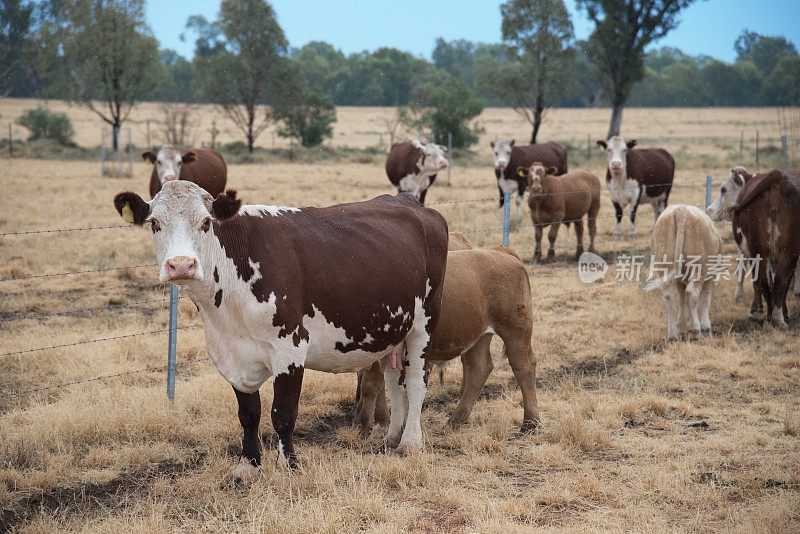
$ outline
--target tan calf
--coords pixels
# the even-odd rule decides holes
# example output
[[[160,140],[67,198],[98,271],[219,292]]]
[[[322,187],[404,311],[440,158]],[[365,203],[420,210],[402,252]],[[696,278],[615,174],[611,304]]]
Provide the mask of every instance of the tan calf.
[[[645,291],[660,289],[664,299],[667,315],[667,339],[678,339],[679,321],[688,322],[690,338],[701,332],[711,332],[709,310],[715,279],[709,272],[710,258],[722,253],[722,241],[711,220],[702,209],[687,205],[672,205],[665,209],[656,221],[651,240],[653,259],[650,278],[645,287]]]
[[[543,164],[536,162],[529,167],[517,169],[519,176],[527,178],[530,188],[529,203],[531,218],[535,231],[535,242],[534,261],[541,261],[541,243],[544,226],[551,226],[548,234],[549,246],[547,262],[555,259],[555,244],[560,225],[574,223],[577,243],[575,258],[578,259],[583,252],[583,216],[587,216],[590,242],[588,251],[595,252],[594,243],[596,232],[596,220],[600,205],[600,197],[601,187],[599,179],[591,173],[585,170],[572,171],[560,176],[554,176],[555,168],[545,168]]]
[[[463,367],[463,381],[460,401],[448,422],[452,427],[466,422],[493,366],[490,350],[492,335],[498,335],[504,342],[506,355],[522,393],[523,401],[523,430],[532,429],[540,423],[535,384],[535,360],[531,345],[532,323],[532,302],[528,273],[517,255],[508,247],[496,247],[489,250],[466,250],[449,252],[443,292],[442,311],[428,355],[428,363],[449,361],[461,356]],[[385,402],[382,398],[384,379],[377,365],[359,373],[359,399],[356,411],[355,424],[365,431],[372,427],[374,412],[377,432],[385,419]]]

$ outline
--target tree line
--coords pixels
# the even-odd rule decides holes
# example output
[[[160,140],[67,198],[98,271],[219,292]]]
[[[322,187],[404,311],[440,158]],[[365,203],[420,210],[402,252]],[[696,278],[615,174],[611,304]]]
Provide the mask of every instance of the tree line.
[[[292,49],[266,0],[223,0],[217,20],[189,15],[182,37],[194,41],[194,57],[189,61],[170,49],[162,49],[145,22],[143,0],[0,0],[0,96],[68,99],[83,104],[112,126],[115,137],[136,101],[215,103],[241,131],[249,150],[270,122],[279,124],[279,133],[313,147],[331,136],[336,105],[398,106],[407,122],[427,131],[440,143],[451,133],[456,146],[467,146],[475,141],[480,130],[469,124],[487,105],[512,107],[531,124],[531,142],[535,142],[547,109],[556,106],[569,107],[612,106],[609,134],[619,133],[624,106],[748,106],[797,104],[800,100],[800,54],[788,39],[745,31],[733,43],[738,57],[732,64],[704,56],[690,56],[674,48],[652,49],[651,45],[678,25],[680,12],[695,0],[577,0],[595,27],[588,40],[575,40],[572,22],[563,0],[508,0],[501,5],[502,42],[492,44],[436,38],[430,61],[391,47],[347,55],[328,43],[317,41]]]

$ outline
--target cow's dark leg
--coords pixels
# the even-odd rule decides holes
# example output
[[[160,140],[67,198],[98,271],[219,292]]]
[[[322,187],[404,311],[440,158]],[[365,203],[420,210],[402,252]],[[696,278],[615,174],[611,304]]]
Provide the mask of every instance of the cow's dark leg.
[[[535,248],[533,258],[533,262],[540,262],[542,253],[541,252],[541,244],[543,233],[543,225],[540,223],[534,223],[535,237]]]
[[[485,334],[461,356],[463,370],[462,391],[458,405],[448,420],[448,424],[454,427],[466,423],[477,400],[493,368],[493,363],[490,352],[492,334]]]
[[[498,184],[499,198],[499,207],[501,207],[502,208],[504,204],[504,193],[502,189]]]
[[[297,468],[297,458],[294,450],[292,438],[298,412],[298,407],[304,370],[302,366],[290,364],[288,370],[277,375],[274,382],[274,395],[271,416],[274,429],[278,437],[278,462],[285,460],[290,468]]]
[[[358,373],[359,379],[359,388],[360,402],[358,403],[353,423],[360,430],[363,435],[367,435],[372,428],[375,421],[376,413],[378,407],[377,402],[382,401],[384,405],[383,410],[385,419],[385,396],[381,397],[380,393],[385,390],[384,383],[383,374],[380,369],[380,362],[376,361],[370,368],[363,370]]]
[[[423,188],[420,193],[419,200],[420,204],[423,205],[425,204],[425,199],[427,194],[428,188]]]
[[[612,202],[615,210],[616,221],[616,225],[613,232],[613,236],[619,236],[622,231],[622,226],[623,208],[616,202]]]
[[[584,251],[583,242],[583,223],[582,218],[578,220],[574,221],[574,227],[576,236],[577,244],[575,257],[576,261],[580,258]]]
[[[547,262],[555,261],[555,244],[561,223],[557,222],[551,224],[548,234],[549,246],[547,257]]]
[[[640,186],[639,193],[631,205],[630,212],[630,221],[631,227],[630,232],[631,236],[636,234],[635,225],[635,220],[637,211],[641,198],[644,193],[644,186]]]
[[[261,405],[259,392],[249,393],[244,393],[234,388],[238,404],[238,417],[243,430],[242,449],[242,461],[234,472],[234,482],[238,484],[252,481],[260,473],[261,460],[258,430],[261,414]]]
[[[790,253],[784,252],[783,256],[778,260],[775,270],[775,274],[773,286],[774,292],[774,306],[771,318],[773,323],[780,327],[785,327],[787,326],[785,321],[788,317],[786,306],[786,299],[794,272],[794,268],[797,262],[797,256]]]

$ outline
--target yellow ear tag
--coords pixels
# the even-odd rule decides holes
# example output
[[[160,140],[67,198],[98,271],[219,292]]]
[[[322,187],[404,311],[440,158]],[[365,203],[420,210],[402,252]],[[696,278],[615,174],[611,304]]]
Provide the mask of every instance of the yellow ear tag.
[[[130,207],[129,202],[126,202],[122,209],[122,217],[125,221],[130,223],[134,223],[134,215],[132,210]]]

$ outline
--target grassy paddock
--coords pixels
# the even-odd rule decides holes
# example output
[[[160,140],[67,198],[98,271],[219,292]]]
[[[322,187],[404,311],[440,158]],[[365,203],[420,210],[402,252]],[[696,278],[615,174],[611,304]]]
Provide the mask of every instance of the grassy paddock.
[[[793,318],[787,332],[747,322],[747,303],[732,303],[733,282],[718,284],[712,310],[715,336],[695,342],[664,343],[666,323],[660,296],[642,293],[635,282],[615,283],[613,267],[604,284],[583,285],[571,260],[575,233],[561,228],[558,263],[546,266],[527,264],[534,295],[534,346],[538,362],[539,401],[546,427],[534,435],[518,435],[522,400],[497,345],[492,348],[498,363],[468,425],[453,432],[444,426],[458,399],[459,364],[448,367],[445,386],[432,385],[423,418],[425,451],[409,459],[375,452],[375,444],[362,442],[348,424],[355,377],[307,372],[296,433],[302,468],[293,475],[274,470],[274,436],[267,417],[261,422],[266,461],[263,477],[248,491],[233,490],[228,477],[237,458],[240,435],[233,392],[207,361],[201,329],[185,329],[179,334],[177,399],[173,407],[164,400],[166,298],[153,267],[0,282],[0,353],[157,331],[151,334],[0,357],[0,392],[0,424],[0,527],[32,532],[71,530],[142,532],[219,530],[325,532],[348,530],[504,532],[530,529],[579,531],[592,530],[789,532],[800,529],[799,357],[795,300],[789,299]],[[0,208],[0,231],[120,225],[110,199],[124,188],[146,193],[148,166],[137,162],[133,179],[101,179],[96,161],[6,159]],[[378,155],[366,161],[334,160],[231,164],[229,182],[246,201],[295,205],[325,205],[392,192]],[[769,123],[769,110],[730,110],[693,112],[684,110],[626,111],[625,126],[641,125],[643,145],[657,139],[680,158],[672,202],[702,203],[705,174],[721,177],[734,163],[721,141],[740,125]],[[154,263],[148,231],[128,228],[0,237],[0,279]],[[488,152],[479,152],[469,166],[455,165],[451,187],[434,186],[428,201],[478,247],[499,243],[501,222]],[[600,213],[598,249],[611,263],[621,251],[648,251],[652,214],[648,206],[640,210],[638,237],[612,241],[613,210],[605,192]],[[607,113],[560,109],[550,115],[547,133],[603,132]],[[511,114],[491,110],[485,115],[489,132],[523,137]],[[529,261],[533,246],[527,219],[512,231],[511,243]],[[340,110],[340,127],[361,138],[370,120],[347,122],[349,110]],[[141,372],[30,393],[16,392],[131,371]],[[192,326],[199,320],[191,302],[180,303],[180,326]],[[269,382],[262,390],[266,411],[272,396]],[[588,161],[591,171],[603,173],[602,160]],[[662,121],[660,129],[648,123],[647,112]],[[704,162],[704,150],[716,159]]]

